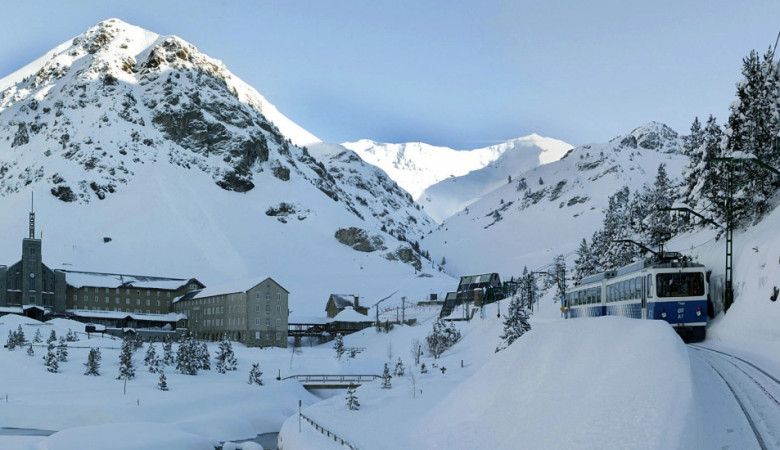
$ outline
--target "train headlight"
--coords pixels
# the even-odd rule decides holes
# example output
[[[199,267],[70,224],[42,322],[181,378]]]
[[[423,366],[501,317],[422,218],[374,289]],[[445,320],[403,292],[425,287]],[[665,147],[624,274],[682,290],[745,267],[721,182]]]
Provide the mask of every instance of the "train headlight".
[[[697,307],[696,315],[700,317],[702,313],[701,311],[701,307]]]
[[[667,315],[666,311],[665,310],[661,313],[660,317],[663,319],[666,319]]]

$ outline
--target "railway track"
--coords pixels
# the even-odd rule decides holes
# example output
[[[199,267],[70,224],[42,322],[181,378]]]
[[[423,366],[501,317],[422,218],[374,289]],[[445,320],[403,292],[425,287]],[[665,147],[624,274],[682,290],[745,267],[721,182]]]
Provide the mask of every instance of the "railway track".
[[[780,381],[777,377],[755,364],[739,356],[700,345],[688,345],[695,350],[695,354],[703,360],[723,382],[732,395],[744,416],[755,439],[756,448],[767,449],[780,449]]]

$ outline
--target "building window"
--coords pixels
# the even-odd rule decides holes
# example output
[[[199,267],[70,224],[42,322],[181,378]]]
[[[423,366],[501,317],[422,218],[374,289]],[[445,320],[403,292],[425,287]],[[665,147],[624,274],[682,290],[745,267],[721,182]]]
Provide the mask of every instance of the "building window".
[[[141,303],[140,299],[136,299],[136,305],[139,306],[141,305]]]
[[[118,297],[115,298],[115,303],[118,304],[120,304],[120,298]]]
[[[257,304],[255,306],[255,312],[260,312],[260,306],[261,305]]]
[[[265,322],[266,328],[270,328],[270,319],[266,319],[266,324]]]
[[[266,293],[265,296],[266,300],[270,300],[270,293]]]
[[[260,320],[259,318],[255,318],[255,325],[258,326],[260,325]]]
[[[74,294],[73,297],[73,301],[76,302],[78,297],[77,294]]]
[[[276,332],[276,339],[277,341],[281,340],[281,334],[280,332]]]
[[[31,291],[35,291],[35,277],[34,279],[35,274],[33,273],[30,274],[29,283],[29,290]]]
[[[88,302],[88,295],[84,295],[84,302]]]
[[[278,318],[276,320],[276,325],[277,327],[281,327],[281,320],[282,319]]]
[[[151,303],[149,298],[148,300],[147,298],[146,302],[146,306],[150,306]]]
[[[156,304],[158,307],[161,306],[161,301],[158,299],[156,303]]]
[[[126,298],[126,305],[130,305],[130,299],[128,298]]]
[[[99,296],[96,295],[94,298],[94,302],[97,303],[99,302]]]
[[[281,313],[281,307],[279,304],[277,307],[277,312],[280,313]]]
[[[277,293],[277,300],[281,300],[281,293]]]
[[[149,297],[151,295],[149,290],[146,291],[146,296]]]
[[[266,305],[265,308],[266,314],[270,314],[270,305]]]
[[[110,303],[110,299],[107,295],[105,298],[105,303],[108,304]]]
[[[261,333],[258,331],[259,332],[255,332],[255,339],[258,340],[261,338]]]

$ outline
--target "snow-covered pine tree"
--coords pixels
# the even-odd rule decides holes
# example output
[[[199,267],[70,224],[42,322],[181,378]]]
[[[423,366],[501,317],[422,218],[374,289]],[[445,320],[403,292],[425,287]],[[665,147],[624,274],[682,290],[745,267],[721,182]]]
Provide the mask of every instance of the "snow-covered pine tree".
[[[667,210],[673,205],[675,189],[667,175],[665,163],[661,163],[658,168],[656,179],[652,187],[647,188],[647,194],[646,199],[643,203],[648,206],[649,210],[645,220],[646,224],[646,234],[643,239],[648,244],[655,246],[660,246],[673,236],[676,232],[672,225],[671,211]]]
[[[382,383],[381,387],[384,389],[388,389],[392,387],[391,382],[391,377],[389,368],[387,364],[385,362],[382,377]]]
[[[117,378],[126,380],[134,378],[135,374],[135,367],[132,359],[135,346],[131,340],[127,338],[123,340],[119,358],[120,356],[119,370]]]
[[[259,363],[253,363],[249,373],[249,377],[248,384],[263,385],[262,376],[263,372],[259,368]]]
[[[16,337],[13,331],[9,329],[7,340],[6,347],[9,351],[13,351],[15,349],[16,345]]]
[[[575,265],[573,278],[576,283],[586,277],[597,273],[597,263],[596,258],[591,251],[591,249],[585,238],[583,238],[576,252]]]
[[[503,333],[500,338],[504,342],[496,348],[496,352],[506,348],[525,333],[531,329],[528,312],[524,308],[522,302],[518,296],[514,296],[510,302],[508,313],[504,317],[504,328]]]
[[[421,374],[425,374],[429,371],[428,370],[424,362],[422,362],[420,366],[420,372]]]
[[[219,346],[216,357],[216,370],[220,373],[226,373],[226,371],[237,370],[237,362],[232,347],[231,341],[225,335]]]
[[[34,352],[33,345],[32,343],[29,343],[27,350],[27,355],[30,356],[34,356]]]
[[[59,362],[66,362],[68,357],[67,343],[64,337],[60,337],[58,342],[57,351],[57,358]]]
[[[167,366],[171,366],[175,363],[175,359],[174,354],[172,348],[172,341],[170,336],[166,336],[163,345],[163,364]]]
[[[550,272],[553,276],[548,278],[553,281],[556,292],[556,298],[560,299],[564,297],[566,289],[566,280],[567,274],[566,263],[564,255],[559,254],[554,257]]]
[[[39,328],[35,330],[37,331],[36,332],[34,336],[33,341],[34,343],[38,343],[42,342],[42,338],[41,333]]]
[[[771,47],[762,58],[754,49],[743,61],[742,73],[745,78],[737,84],[737,100],[730,105],[730,114],[727,126],[725,149],[727,153],[742,152],[754,156],[773,167],[778,167],[780,156],[775,148],[777,136],[780,135],[780,78],[777,65],[773,60],[773,52]],[[733,177],[734,187],[733,217],[735,225],[747,225],[761,218],[769,209],[769,200],[779,186],[777,180],[758,164],[743,160],[728,165],[725,170],[733,169],[738,174]]]
[[[101,356],[99,348],[92,348],[89,352],[87,362],[84,364],[86,367],[85,375],[89,375],[98,376],[101,374],[99,372]]]
[[[197,358],[196,347],[197,345],[192,337],[189,336],[180,341],[176,359],[176,367],[182,374],[193,375],[197,375],[198,369],[200,363]]]
[[[350,384],[348,389],[346,398],[347,402],[347,408],[350,410],[359,410],[360,404],[356,395],[355,396],[355,391],[356,387],[354,385]]]
[[[199,360],[199,368],[203,370],[211,370],[210,355],[207,344],[204,341],[200,346],[198,354]]]
[[[156,369],[155,362],[157,358],[155,347],[153,343],[150,343],[144,357],[144,364],[148,369],[150,373],[155,373]]]
[[[159,374],[160,374],[158,384],[157,386],[159,390],[165,391],[169,390],[166,377],[164,371],[160,371]]]
[[[47,343],[52,343],[57,341],[57,337],[55,332],[53,329],[50,334],[48,340],[47,338]]]
[[[65,338],[67,342],[75,342],[79,340],[78,337],[75,332],[74,332],[69,328]]]
[[[334,345],[333,347],[336,353],[336,356],[337,360],[341,360],[340,359],[343,354],[345,350],[344,349],[343,337],[341,333],[337,333],[337,334],[334,341]]]
[[[695,117],[690,129],[690,134],[682,137],[683,144],[682,145],[683,154],[690,157],[700,148],[704,141],[704,131],[698,118],[699,117]]]
[[[394,376],[399,377],[404,376],[405,372],[405,368],[401,358],[399,357],[393,372]]]
[[[49,372],[54,373],[58,373],[59,367],[57,356],[55,352],[55,347],[54,341],[48,342],[47,353],[43,358],[44,364]]]
[[[444,340],[444,335],[443,331],[444,325],[439,319],[433,325],[432,331],[426,336],[426,344],[431,355],[436,359],[441,355],[446,348]]]
[[[16,344],[17,346],[21,346],[25,344],[26,342],[26,337],[21,325],[18,325],[17,329],[15,333]]]

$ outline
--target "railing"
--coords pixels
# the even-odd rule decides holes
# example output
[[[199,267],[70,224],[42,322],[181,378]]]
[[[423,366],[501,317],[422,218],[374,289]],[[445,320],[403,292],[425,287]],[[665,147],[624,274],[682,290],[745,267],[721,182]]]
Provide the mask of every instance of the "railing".
[[[356,446],[350,443],[329,430],[323,427],[312,420],[308,417],[302,414],[299,415],[310,424],[318,431],[322,434],[328,437],[332,437],[334,441],[349,448],[353,450],[359,450]]]
[[[352,375],[324,375],[320,374],[318,375],[293,375],[283,378],[284,380],[289,379],[294,379],[304,384],[309,383],[355,383],[370,382],[382,377],[381,375],[366,374]]]

